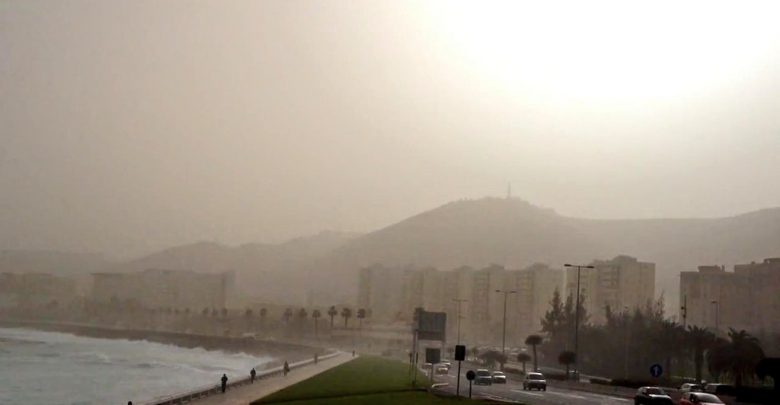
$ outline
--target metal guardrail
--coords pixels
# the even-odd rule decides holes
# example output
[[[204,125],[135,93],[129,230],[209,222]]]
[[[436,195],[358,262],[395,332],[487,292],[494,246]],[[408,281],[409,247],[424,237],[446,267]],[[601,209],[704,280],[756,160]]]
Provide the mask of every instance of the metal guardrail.
[[[221,393],[221,384],[213,384],[185,392],[163,397],[156,398],[146,403],[148,405],[165,405],[184,404],[202,398]],[[260,380],[283,374],[283,366],[280,366],[257,372],[255,380]],[[227,390],[251,383],[251,377],[245,377],[227,384]],[[291,370],[296,369],[314,363],[314,358],[288,364]],[[326,360],[342,354],[342,352],[336,352],[318,357],[318,361]]]

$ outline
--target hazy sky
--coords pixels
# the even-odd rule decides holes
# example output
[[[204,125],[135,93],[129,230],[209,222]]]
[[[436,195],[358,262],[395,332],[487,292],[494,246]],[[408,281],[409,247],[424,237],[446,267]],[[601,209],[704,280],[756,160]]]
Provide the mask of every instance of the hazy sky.
[[[777,5],[753,2],[620,2],[553,3],[528,8],[514,3],[335,1],[0,1],[0,248],[54,249],[103,252],[123,257],[200,239],[233,243],[280,240],[325,229],[369,231],[455,199],[504,194],[510,180],[516,196],[567,215],[598,218],[724,216],[780,204],[780,28]]]

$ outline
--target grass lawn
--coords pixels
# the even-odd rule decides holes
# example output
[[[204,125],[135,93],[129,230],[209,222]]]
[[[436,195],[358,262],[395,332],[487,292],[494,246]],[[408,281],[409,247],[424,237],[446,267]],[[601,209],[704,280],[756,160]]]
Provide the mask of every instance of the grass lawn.
[[[253,404],[283,403],[288,404],[333,404],[342,405],[365,404],[432,404],[469,403],[468,399],[441,398],[420,390],[414,390],[410,381],[407,364],[398,361],[376,357],[360,357],[354,360],[334,368],[254,402]],[[418,387],[424,387],[428,382],[422,373],[418,373]]]

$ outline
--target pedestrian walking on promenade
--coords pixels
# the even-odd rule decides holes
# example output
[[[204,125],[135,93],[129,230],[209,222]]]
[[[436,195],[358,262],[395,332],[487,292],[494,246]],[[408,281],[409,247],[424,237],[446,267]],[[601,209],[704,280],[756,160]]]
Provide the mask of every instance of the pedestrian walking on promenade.
[[[227,384],[228,378],[225,373],[221,378],[221,389],[222,393],[225,393],[226,391]]]
[[[251,382],[252,384],[254,381],[256,376],[256,372],[255,368],[252,368],[250,372]]]
[[[289,365],[287,361],[285,361],[283,367],[283,371],[285,377],[288,373],[289,373],[290,369]]]

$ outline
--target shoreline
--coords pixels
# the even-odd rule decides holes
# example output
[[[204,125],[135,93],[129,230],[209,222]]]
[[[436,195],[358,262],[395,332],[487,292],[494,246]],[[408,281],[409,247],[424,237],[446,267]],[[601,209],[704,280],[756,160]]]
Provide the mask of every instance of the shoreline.
[[[315,354],[322,356],[331,351],[321,348],[284,342],[261,340],[249,337],[232,337],[194,334],[179,332],[113,328],[97,325],[9,319],[0,319],[0,327],[33,329],[43,331],[67,333],[79,336],[107,339],[121,339],[133,341],[145,341],[172,345],[185,348],[201,348],[211,351],[222,351],[232,353],[244,353],[256,356],[267,356],[274,359],[267,363],[265,369],[277,366],[284,361],[298,361],[310,358]]]

